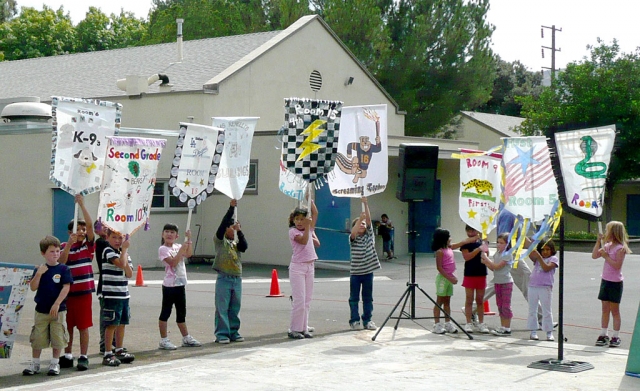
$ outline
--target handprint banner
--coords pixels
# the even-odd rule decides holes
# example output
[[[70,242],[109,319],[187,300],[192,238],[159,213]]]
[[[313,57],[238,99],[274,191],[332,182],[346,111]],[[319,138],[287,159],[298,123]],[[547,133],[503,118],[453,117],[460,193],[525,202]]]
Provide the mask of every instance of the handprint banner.
[[[285,131],[282,142],[282,159],[287,169],[310,183],[320,180],[333,170],[338,147],[342,106],[342,102],[338,101],[318,100],[299,98],[286,98],[285,103]]]
[[[14,343],[18,332],[19,318],[29,291],[29,283],[34,273],[34,265],[0,263],[0,359],[5,358],[10,358]]]
[[[104,168],[103,164],[107,148],[107,137],[117,135],[120,126],[122,105],[106,101],[58,97],[52,97],[52,150],[50,179],[54,184],[72,195],[80,194],[85,195],[95,192],[100,189]]]
[[[203,201],[213,192],[223,154],[225,139],[225,131],[219,128],[189,123],[180,123],[180,130],[171,170],[171,177],[169,181],[170,192],[182,202],[187,204],[190,210]]]
[[[336,158],[336,167],[329,176],[328,181],[332,196],[343,197],[360,197],[383,192],[386,188],[388,179],[387,111],[387,105],[376,105],[374,106],[358,106],[344,107],[342,111],[340,138],[338,144],[338,152]]]
[[[150,211],[156,180],[157,167],[160,160],[162,151],[166,144],[166,140],[161,139],[110,137],[108,143],[103,182],[99,203],[98,216],[103,225],[124,235],[131,234],[144,225],[147,231],[149,221]]]
[[[241,199],[250,178],[250,163],[252,142],[253,134],[257,125],[258,117],[236,117],[232,118],[220,117],[213,117],[213,126],[224,129],[225,133],[225,143],[219,170],[215,182],[215,188],[230,198],[238,200]]]
[[[567,211],[580,217],[594,221],[602,215],[605,192],[605,184],[616,135],[615,125],[598,128],[592,128],[573,131],[555,132],[554,137],[556,157],[553,165],[560,169],[557,176],[560,198]]]

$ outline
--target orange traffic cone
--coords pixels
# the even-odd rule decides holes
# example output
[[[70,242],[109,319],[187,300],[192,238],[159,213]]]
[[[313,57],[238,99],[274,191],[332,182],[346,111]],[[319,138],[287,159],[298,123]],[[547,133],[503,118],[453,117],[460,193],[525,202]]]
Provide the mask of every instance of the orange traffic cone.
[[[265,297],[282,297],[285,295],[281,293],[278,278],[277,270],[273,268],[272,273],[272,278],[271,283],[270,294]]]
[[[485,301],[483,305],[484,311],[484,315],[496,315],[496,313],[491,311],[490,308],[489,301]]]
[[[141,265],[138,265],[136,279],[135,287],[145,287],[148,285],[144,284],[144,279]]]

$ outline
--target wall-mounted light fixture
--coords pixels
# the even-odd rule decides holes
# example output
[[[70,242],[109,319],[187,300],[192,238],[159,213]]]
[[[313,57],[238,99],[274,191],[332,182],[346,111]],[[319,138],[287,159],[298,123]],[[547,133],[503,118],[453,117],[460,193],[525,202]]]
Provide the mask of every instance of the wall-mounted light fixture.
[[[344,85],[347,86],[351,85],[353,83],[354,79],[354,77],[347,77],[349,78],[345,81]]]

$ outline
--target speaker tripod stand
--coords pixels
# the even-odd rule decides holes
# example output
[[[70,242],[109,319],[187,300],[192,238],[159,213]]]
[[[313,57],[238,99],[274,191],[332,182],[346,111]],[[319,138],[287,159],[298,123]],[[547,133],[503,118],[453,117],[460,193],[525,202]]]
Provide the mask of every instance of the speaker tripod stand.
[[[417,289],[433,303],[447,317],[464,333],[472,340],[473,338],[460,324],[435,301],[415,282],[415,271],[416,267],[415,262],[416,251],[415,248],[417,233],[415,230],[415,221],[414,201],[409,201],[410,218],[409,241],[411,249],[410,281],[406,283],[407,287],[402,295],[385,320],[378,329],[372,339],[374,341],[390,319],[397,319],[394,330],[397,330],[401,319],[417,320],[420,319],[434,319],[434,317],[416,317],[415,310],[415,295]],[[403,303],[398,316],[393,316],[401,303]],[[409,306],[408,313],[405,309],[409,301]]]

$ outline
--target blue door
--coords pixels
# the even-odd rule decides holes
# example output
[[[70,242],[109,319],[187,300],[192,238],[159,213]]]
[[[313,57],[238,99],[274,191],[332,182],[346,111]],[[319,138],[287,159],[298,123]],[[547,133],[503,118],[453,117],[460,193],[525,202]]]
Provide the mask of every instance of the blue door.
[[[321,244],[316,250],[319,260],[344,261],[350,262],[350,251],[348,237],[350,233],[350,210],[351,198],[341,197],[335,197],[331,195],[329,187],[326,183],[323,187],[315,192],[315,201],[319,214],[316,226],[316,233]]]
[[[68,231],[68,224],[74,218],[75,206],[75,202],[74,197],[65,191],[60,189],[53,189],[53,235],[57,237],[62,242],[66,242],[69,236]]]
[[[441,209],[441,185],[440,180],[436,180],[433,199],[429,201],[423,201],[417,202],[413,201],[409,202],[409,226],[411,231],[412,221],[415,226],[412,228],[416,231],[415,248],[416,253],[431,253],[431,243],[434,231],[440,225]],[[408,241],[409,247],[409,252],[413,252],[413,245],[414,245],[411,234]]]
[[[627,195],[627,212],[626,210],[627,222],[626,226],[629,235],[640,236],[640,195],[636,194]]]

